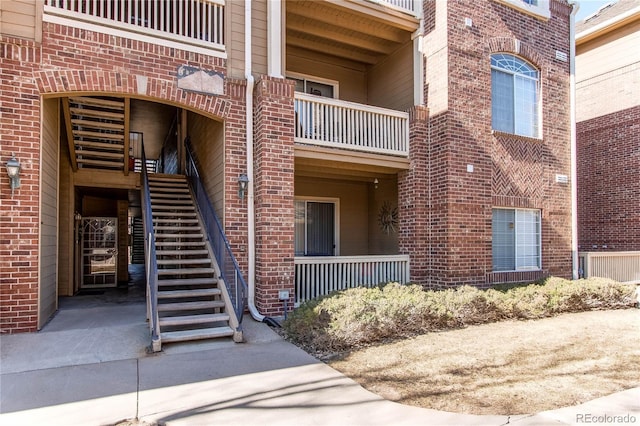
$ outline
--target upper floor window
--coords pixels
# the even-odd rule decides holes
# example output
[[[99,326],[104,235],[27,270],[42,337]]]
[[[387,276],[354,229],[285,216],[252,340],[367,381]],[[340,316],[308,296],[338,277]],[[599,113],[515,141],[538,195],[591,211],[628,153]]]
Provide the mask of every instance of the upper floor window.
[[[549,19],[551,15],[549,6],[550,0],[492,0],[501,3],[535,17],[539,19],[545,20]]]
[[[539,71],[529,63],[513,55],[500,53],[491,56],[492,81],[492,126],[494,130],[535,138],[539,137]]]

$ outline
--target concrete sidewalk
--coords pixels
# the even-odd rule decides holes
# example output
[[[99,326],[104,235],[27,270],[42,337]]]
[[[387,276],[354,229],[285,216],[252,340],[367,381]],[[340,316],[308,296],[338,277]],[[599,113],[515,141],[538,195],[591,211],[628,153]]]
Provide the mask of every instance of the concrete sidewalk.
[[[247,343],[235,344],[229,340],[166,345],[162,353],[149,355],[144,352],[147,332],[144,316],[144,305],[127,304],[116,307],[86,306],[81,308],[62,310],[40,333],[0,336],[0,425],[112,425],[127,419],[134,419],[151,424],[184,425],[245,424],[274,425],[476,425],[616,424],[640,424],[640,387],[574,407],[524,416],[477,416],[449,413],[407,406],[384,400],[281,338],[266,325],[257,323],[247,317],[244,321]],[[611,416],[627,416],[626,423]],[[110,318],[104,323],[98,322],[105,317]]]

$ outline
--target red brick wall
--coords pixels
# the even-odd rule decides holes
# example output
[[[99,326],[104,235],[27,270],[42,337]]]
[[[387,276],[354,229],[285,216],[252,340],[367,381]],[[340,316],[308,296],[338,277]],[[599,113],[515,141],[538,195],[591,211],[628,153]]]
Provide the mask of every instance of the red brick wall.
[[[571,210],[570,185],[555,184],[555,174],[570,175],[569,64],[555,59],[556,50],[569,54],[569,6],[562,1],[551,0],[551,20],[540,20],[495,1],[481,2],[468,0],[447,3],[448,23],[447,39],[448,59],[448,110],[430,117],[429,154],[429,171],[431,202],[430,228],[432,275],[427,284],[440,287],[463,284],[485,285],[496,282],[518,280],[518,274],[493,274],[491,254],[491,216],[493,207],[524,206],[542,210],[542,252],[543,272],[567,277],[571,276]],[[508,52],[523,56],[541,70],[543,133],[541,140],[494,134],[491,128],[491,82],[490,55],[495,52]],[[427,2],[425,8],[426,22],[435,25],[434,13],[443,3]],[[463,24],[466,17],[472,19],[473,25],[470,29]],[[467,165],[473,165],[473,172],[467,172]]]
[[[40,98],[38,89],[32,77],[32,65],[41,58],[41,49],[35,43],[12,38],[2,37],[0,41],[0,114],[2,118],[0,126],[0,327],[0,333],[15,333],[35,330],[37,326],[38,286],[38,242],[39,230],[40,108]],[[13,152],[21,165],[21,186],[11,195],[9,179],[5,169],[6,161],[11,158]]]
[[[640,251],[640,105],[625,110],[577,123],[578,195],[579,249],[585,251]]]
[[[255,179],[256,253],[256,306],[263,315],[278,316],[284,314],[283,303],[278,298],[278,290],[288,290],[290,295],[288,306],[292,310],[294,293],[294,125],[294,110],[293,105],[294,81],[263,76],[256,84],[255,93],[255,127],[254,131]]]
[[[42,44],[16,38],[2,37],[0,41],[2,122],[0,157],[2,166],[14,151],[22,165],[21,186],[11,198],[7,174],[0,173],[1,200],[0,213],[1,228],[0,247],[1,260],[0,287],[0,333],[10,333],[35,330],[37,325],[40,150],[40,100],[42,95],[60,95],[76,92],[125,95],[163,102],[190,109],[210,117],[229,120],[235,126],[226,126],[226,139],[230,143],[226,153],[230,170],[225,174],[227,193],[230,199],[225,219],[231,231],[229,237],[233,247],[246,247],[246,227],[236,225],[246,222],[246,209],[233,194],[237,194],[237,178],[239,169],[246,170],[244,118],[244,83],[226,79],[225,95],[215,96],[183,91],[177,88],[177,68],[186,65],[226,73],[225,60],[220,58],[49,23],[44,23]],[[72,260],[60,258],[61,263]],[[246,266],[246,258],[241,260]]]

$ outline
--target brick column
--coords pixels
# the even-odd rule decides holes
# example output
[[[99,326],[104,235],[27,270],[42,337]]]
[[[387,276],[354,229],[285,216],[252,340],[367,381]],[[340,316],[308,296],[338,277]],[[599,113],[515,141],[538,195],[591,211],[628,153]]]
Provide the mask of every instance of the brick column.
[[[0,87],[0,98],[2,119],[0,137],[0,333],[11,333],[35,331],[37,327],[38,313],[38,270],[40,185],[40,95],[33,77],[33,70],[40,58],[40,47],[32,41],[4,37],[0,42],[0,58],[2,62],[3,81]],[[12,195],[5,165],[14,153],[21,165],[20,180],[21,185]]]
[[[294,106],[293,102],[294,90],[293,82],[277,78],[263,76],[257,83],[255,88],[254,133],[254,156],[255,168],[254,185],[255,191],[256,271],[256,306],[262,314],[270,316],[279,316],[284,313],[283,302],[279,300],[279,290],[288,290],[290,295],[288,306],[292,310],[294,291]]]
[[[414,106],[409,112],[409,151],[410,169],[399,173],[398,179],[399,215],[399,253],[410,255],[411,279],[413,283],[427,284],[430,272],[429,257],[429,210],[430,206],[429,193],[428,121],[428,109],[423,106]]]

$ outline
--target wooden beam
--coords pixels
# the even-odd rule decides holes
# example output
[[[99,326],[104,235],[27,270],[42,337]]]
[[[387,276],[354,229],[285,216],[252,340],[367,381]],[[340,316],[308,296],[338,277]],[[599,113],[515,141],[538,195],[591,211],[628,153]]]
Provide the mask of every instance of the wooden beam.
[[[296,144],[294,147],[295,163],[297,168],[299,166],[338,169],[343,173],[347,174],[352,171],[384,173],[388,174],[397,172],[401,170],[408,170],[410,166],[408,158],[387,155],[375,154],[352,151],[344,151],[328,148],[311,146]]]
[[[294,46],[315,51],[324,53],[343,58],[346,58],[369,64],[374,64],[378,62],[380,56],[359,53],[354,50],[333,46],[317,41],[308,40],[287,35],[287,46]]]
[[[107,123],[103,122],[82,120],[80,119],[72,119],[71,122],[73,125],[77,125],[86,128],[95,129],[99,129],[118,130],[123,131],[124,127],[124,124]]]
[[[76,130],[74,134],[77,136],[90,138],[97,139],[106,139],[113,140],[122,141],[124,137],[122,134],[118,133],[94,132],[81,130]],[[122,146],[121,144],[117,146]]]
[[[124,174],[125,176],[129,174],[129,156],[130,138],[129,134],[130,128],[130,98],[124,98],[124,160]]]
[[[386,24],[405,31],[411,32],[416,31],[419,27],[419,20],[415,17],[390,8],[385,7],[380,4],[371,1],[349,0],[324,0],[328,3],[338,8],[344,9],[365,15],[371,19],[381,23]]]
[[[371,24],[372,30],[366,30],[353,20],[353,15],[346,13],[342,13],[338,10],[332,10],[336,13],[320,13],[317,9],[322,2],[311,2],[311,8],[309,3],[301,4],[297,2],[292,2],[286,1],[286,8],[287,15],[291,13],[314,21],[322,22],[327,24],[351,29],[359,32],[370,33],[375,36],[396,43],[404,43],[410,39],[410,33],[405,31],[386,26]]]
[[[73,176],[75,186],[105,188],[128,189],[140,189],[140,177],[138,173],[130,173],[127,177],[120,171],[105,170],[93,169],[79,169]]]
[[[87,97],[78,96],[74,97],[69,98],[72,102],[80,104],[89,105],[114,109],[118,109],[122,110],[124,109],[124,105],[122,101],[116,101],[108,100],[92,97]]]
[[[115,168],[119,170],[121,170],[123,165],[121,161],[112,161],[94,160],[90,159],[80,158],[81,159],[77,159],[78,163],[84,164],[92,166],[103,167]]]
[[[354,46],[359,49],[367,50],[386,55],[392,52],[397,48],[397,44],[392,44],[386,40],[374,41],[369,38],[345,34],[341,34],[337,31],[338,27],[330,25],[309,21],[304,22],[298,19],[289,19],[287,22],[287,30],[291,30],[311,34],[315,37],[318,37],[330,40],[343,44]]]
[[[94,148],[101,149],[117,151],[123,151],[123,144],[108,143],[92,142],[88,141],[76,140],[74,142],[75,145],[82,147]]]
[[[70,110],[68,98],[61,98],[65,120],[65,125],[69,150],[71,167],[74,172],[78,170],[78,165],[77,165],[75,149],[74,140],[73,129]]]

